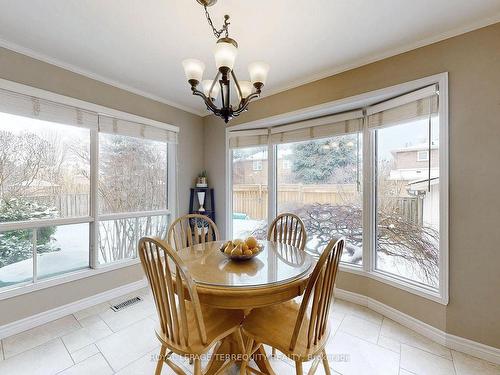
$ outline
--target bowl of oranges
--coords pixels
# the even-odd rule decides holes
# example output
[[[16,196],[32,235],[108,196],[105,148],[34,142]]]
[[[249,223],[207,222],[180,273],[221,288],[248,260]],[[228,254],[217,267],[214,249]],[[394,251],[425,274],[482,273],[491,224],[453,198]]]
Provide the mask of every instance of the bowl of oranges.
[[[220,248],[220,251],[227,257],[232,260],[247,260],[251,259],[259,254],[263,249],[263,245],[259,244],[257,240],[253,237],[249,237],[245,240],[237,239],[225,242]]]

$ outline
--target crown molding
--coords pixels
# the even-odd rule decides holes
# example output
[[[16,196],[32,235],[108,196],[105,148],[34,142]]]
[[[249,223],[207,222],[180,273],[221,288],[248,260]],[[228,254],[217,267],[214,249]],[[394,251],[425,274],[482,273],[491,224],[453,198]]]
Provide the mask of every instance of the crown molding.
[[[197,110],[193,108],[183,105],[177,103],[160,96],[150,93],[115,80],[113,80],[82,68],[48,56],[17,44],[0,38],[0,47],[2,47],[9,50],[58,67],[86,77],[129,92],[141,96],[170,106],[202,117],[206,115],[206,111],[202,110]]]

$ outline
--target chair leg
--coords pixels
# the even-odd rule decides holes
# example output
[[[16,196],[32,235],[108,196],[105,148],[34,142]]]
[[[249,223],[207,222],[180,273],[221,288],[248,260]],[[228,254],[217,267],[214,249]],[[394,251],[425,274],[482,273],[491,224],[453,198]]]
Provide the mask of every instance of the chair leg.
[[[296,374],[297,375],[303,375],[303,369],[302,362],[297,360],[296,362],[295,360]]]
[[[272,357],[275,358],[276,356],[276,350],[273,346],[272,351]]]
[[[160,350],[159,358],[157,364],[155,372],[155,375],[160,375],[162,370],[163,365],[165,360],[165,356],[167,348],[166,346],[162,345],[161,349]]]
[[[202,375],[201,363],[201,359],[198,357],[197,356],[194,360],[194,375]]]
[[[323,349],[322,354],[322,361],[324,368],[325,374],[327,375],[331,375],[331,373],[328,361],[327,355],[325,349]]]
[[[240,370],[240,375],[246,375],[246,371],[249,360],[252,353],[252,349],[254,344],[254,340],[250,338],[249,338],[247,342],[247,344],[245,352],[242,359]]]

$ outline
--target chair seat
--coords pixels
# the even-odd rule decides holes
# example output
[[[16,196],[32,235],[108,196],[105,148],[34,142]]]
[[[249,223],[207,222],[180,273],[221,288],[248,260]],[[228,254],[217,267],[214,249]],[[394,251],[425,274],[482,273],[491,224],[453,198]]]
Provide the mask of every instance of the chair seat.
[[[206,330],[207,338],[207,343],[203,344],[200,337],[197,333],[197,325],[193,307],[190,301],[186,301],[187,326],[187,330],[190,334],[189,339],[189,346],[179,344],[173,341],[163,333],[160,325],[155,329],[157,338],[172,351],[179,354],[204,354],[217,342],[227,336],[229,332],[237,330],[244,318],[243,312],[239,310],[216,309],[205,305],[201,305],[202,312]]]
[[[295,301],[290,301],[285,303],[263,308],[254,309],[245,319],[242,325],[243,333],[257,342],[266,344],[280,351],[291,358],[298,361],[309,360],[320,354],[324,347],[329,336],[329,328],[327,328],[327,332],[317,344],[307,348],[307,329],[309,325],[309,316],[305,316],[294,350],[290,350],[290,345],[293,333],[300,307]]]

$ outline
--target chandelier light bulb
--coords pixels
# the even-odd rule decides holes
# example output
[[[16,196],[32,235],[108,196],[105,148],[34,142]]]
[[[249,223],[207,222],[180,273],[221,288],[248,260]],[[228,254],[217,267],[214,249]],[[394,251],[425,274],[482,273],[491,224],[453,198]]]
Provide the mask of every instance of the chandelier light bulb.
[[[211,85],[212,85],[213,81],[209,80],[203,80],[202,83],[203,91],[206,97],[209,97],[209,93]],[[210,98],[215,99],[217,98],[220,92],[220,85],[216,82],[214,86],[210,95]]]
[[[183,61],[182,63],[187,80],[191,83],[191,81],[197,81],[197,83],[201,82],[202,81],[203,73],[205,69],[205,65],[202,61],[195,59],[190,58]]]
[[[222,38],[217,41],[216,46],[214,52],[216,66],[218,69],[222,68],[226,68],[230,70],[234,70],[233,69],[237,55],[237,44],[233,39],[229,38]]]
[[[261,62],[255,62],[250,64],[248,68],[252,84],[258,83],[265,84],[267,79],[268,74],[270,67],[267,63]]]

